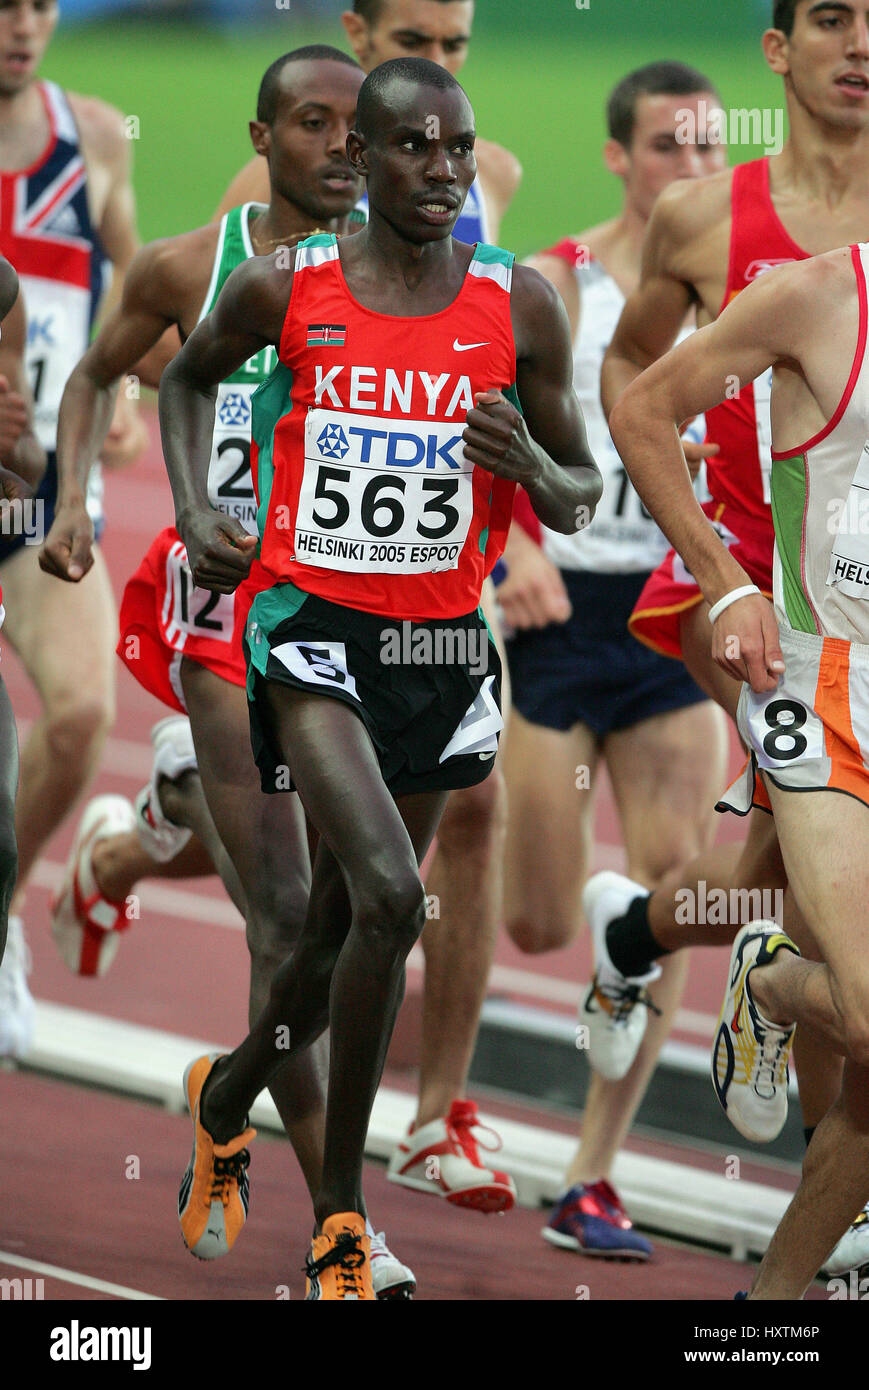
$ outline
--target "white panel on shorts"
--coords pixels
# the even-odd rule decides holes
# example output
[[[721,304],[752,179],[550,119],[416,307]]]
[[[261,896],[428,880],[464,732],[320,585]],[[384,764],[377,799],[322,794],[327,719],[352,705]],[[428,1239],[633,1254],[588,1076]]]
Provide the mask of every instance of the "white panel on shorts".
[[[341,642],[312,640],[287,642],[271,649],[271,654],[284,665],[289,672],[304,683],[328,687],[345,692],[361,703],[354,677],[347,671],[347,658],[345,644]]]

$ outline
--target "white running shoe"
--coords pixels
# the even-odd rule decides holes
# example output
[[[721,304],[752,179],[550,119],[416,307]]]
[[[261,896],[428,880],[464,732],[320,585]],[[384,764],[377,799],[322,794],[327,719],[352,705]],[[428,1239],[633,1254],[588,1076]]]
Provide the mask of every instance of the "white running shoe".
[[[730,962],[729,982],[718,1024],[712,1057],[712,1080],[719,1101],[734,1126],[744,1137],[759,1143],[770,1142],[778,1136],[785,1123],[788,1103],[788,1061],[796,1025],[786,1028],[769,1022],[760,1014],[752,999],[749,976],[754,967],[769,964],[780,949],[786,949],[799,956],[799,949],[773,921],[757,921],[743,927],[734,940]]]
[[[396,1147],[388,1167],[388,1180],[404,1186],[443,1197],[452,1204],[488,1213],[509,1211],[517,1198],[515,1186],[508,1173],[484,1167],[473,1131],[482,1128],[475,1103],[467,1100],[454,1100],[447,1116],[408,1132]],[[501,1146],[497,1134],[489,1129],[498,1141],[495,1150]]]
[[[174,824],[164,814],[160,803],[158,789],[161,777],[175,782],[185,771],[196,770],[198,765],[189,721],[186,717],[175,715],[161,720],[152,728],[150,736],[155,752],[149,784],[137,795],[135,803],[136,826],[142,848],[157,862],[166,863],[174,859],[190,840],[192,833],[190,829]]]
[[[131,802],[126,798],[114,795],[103,795],[93,799],[85,809],[68,857],[64,880],[51,908],[51,925],[52,935],[62,958],[73,973],[86,977],[103,976],[112,963],[121,941],[121,933],[129,924],[124,903],[111,901],[100,892],[93,869],[93,850],[97,843],[112,836],[136,830],[136,816]]]
[[[31,955],[25,940],[22,917],[10,915],[4,956],[0,965],[0,1056],[23,1058],[31,1049],[35,1020],[35,1005],[27,984],[27,977],[32,967]]]
[[[412,1271],[401,1263],[388,1248],[384,1232],[370,1234],[370,1258],[373,1289],[378,1300],[387,1301],[411,1300],[416,1288],[416,1281]]]
[[[650,895],[645,887],[617,873],[606,871],[594,875],[586,882],[582,897],[583,909],[591,931],[594,967],[593,980],[579,1008],[579,1022],[588,1029],[588,1060],[593,1069],[608,1080],[620,1080],[631,1069],[646,1030],[649,1009],[659,1013],[644,987],[660,977],[661,967],[656,964],[643,976],[626,977],[612,963],[606,945],[606,930],[614,919],[623,915],[635,898]]]
[[[830,1277],[844,1275],[869,1263],[869,1203],[867,1203],[838,1243],[823,1267],[822,1272]]]

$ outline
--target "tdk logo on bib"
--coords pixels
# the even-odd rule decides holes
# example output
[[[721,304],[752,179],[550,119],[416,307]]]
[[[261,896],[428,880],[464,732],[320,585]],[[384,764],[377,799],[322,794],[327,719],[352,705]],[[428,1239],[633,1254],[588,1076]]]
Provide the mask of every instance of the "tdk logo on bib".
[[[219,407],[218,416],[219,421],[222,426],[232,428],[246,428],[250,422],[251,413],[248,399],[244,394],[237,392],[229,392]]]
[[[323,430],[317,440],[317,444],[321,454],[325,457],[335,459],[343,459],[350,449],[342,427],[330,423]]]

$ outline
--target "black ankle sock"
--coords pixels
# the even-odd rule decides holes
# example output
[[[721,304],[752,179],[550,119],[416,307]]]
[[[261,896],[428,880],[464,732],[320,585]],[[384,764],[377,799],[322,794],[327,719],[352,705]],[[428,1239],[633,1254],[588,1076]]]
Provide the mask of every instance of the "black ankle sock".
[[[807,1149],[815,1132],[816,1126],[804,1127],[803,1132]]]
[[[607,949],[613,964],[623,975],[631,977],[647,974],[655,960],[670,953],[657,942],[651,932],[648,919],[649,894],[635,898],[624,914],[611,922],[606,929],[605,937]]]

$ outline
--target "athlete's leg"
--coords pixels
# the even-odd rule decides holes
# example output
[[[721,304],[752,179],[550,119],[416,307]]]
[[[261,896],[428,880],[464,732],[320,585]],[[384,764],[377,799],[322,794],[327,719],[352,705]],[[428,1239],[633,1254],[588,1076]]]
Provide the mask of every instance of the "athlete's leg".
[[[464,1095],[502,914],[504,841],[506,829],[506,791],[498,759],[489,777],[476,787],[455,791],[448,797],[438,833],[438,844],[427,878],[426,891],[437,900],[440,915],[425,924],[421,941],[425,957],[419,1098],[415,1126],[420,1127],[447,1114],[454,1099]],[[497,621],[491,612],[494,602],[490,583],[483,587],[482,603],[501,658],[501,706],[505,714],[509,706],[507,663]]]
[[[564,947],[572,941],[581,925],[581,894],[592,852],[595,777],[599,753],[596,735],[582,723],[566,733],[529,722],[514,709],[511,713],[504,749],[504,769],[508,794],[508,815],[505,867],[506,926],[513,941],[523,952],[536,953]]]
[[[502,872],[506,818],[506,793],[501,768],[496,764],[487,780],[477,786],[450,793],[438,831],[438,845],[425,887],[438,903],[439,915],[426,922],[421,941],[425,957],[419,1100],[415,1124],[419,1127],[447,1114],[454,1099],[463,1096],[489,977],[502,908]]]
[[[799,1298],[869,1195],[869,927],[864,910],[869,884],[866,852],[869,841],[869,809],[852,797],[821,791],[799,796],[768,785],[787,871],[796,901],[823,955],[824,964],[809,963],[781,950],[770,964],[751,971],[750,992],[760,1013],[771,1022],[808,1024],[831,1048],[846,1055],[845,1080],[840,1098],[819,1124],[806,1155],[800,1187],[766,1254],[755,1284],[754,1296],[765,1298]]]
[[[111,901],[123,902],[141,880],[150,877],[174,879],[210,876],[217,872],[214,862],[203,844],[196,837],[190,840],[173,860],[166,862],[158,862],[143,848],[136,832],[130,831],[109,836],[97,841],[93,848],[91,860],[98,890]],[[177,814],[183,817],[183,809],[179,808]]]
[[[94,567],[78,585],[63,584],[38,569],[37,547],[24,546],[4,562],[2,576],[8,615],[3,632],[20,657],[40,696],[43,708],[22,749],[20,790],[16,810],[16,831],[19,849],[19,874],[16,901],[22,899],[28,875],[42,847],[64,819],[96,769],[103,744],[114,717],[114,651],[115,608],[105,564],[98,548],[94,548]]]
[[[18,780],[18,748],[16,727],[10,700],[4,683],[0,677],[0,961],[2,961],[6,943],[8,916],[17,874],[17,850],[15,834],[15,803]]]
[[[287,1030],[290,1049],[304,1048],[330,1025],[331,1051],[323,1180],[314,1208],[318,1223],[334,1211],[365,1211],[361,1190],[362,1156],[371,1107],[403,989],[405,958],[422,929],[426,903],[417,865],[436,829],[445,798],[441,793],[405,799],[400,811],[385,787],[371,740],[356,714],[339,701],[266,683],[265,689],[277,743],[283,751],[306,811],[322,836],[315,865],[308,916],[299,944],[272,980],[269,1003],[245,1041],[216,1071],[213,1084],[203,1094],[203,1123],[219,1142],[239,1133],[253,1100],[282,1064],[275,1040]]]
[[[706,846],[714,833],[714,800],[723,780],[726,766],[726,730],[722,713],[706,702],[656,716],[607,737],[604,749],[628,855],[628,877],[651,887],[668,871],[689,860]],[[689,965],[686,952],[664,959],[661,978],[649,989],[660,1015],[651,1014],[635,1061],[621,1081],[609,1081],[594,1073],[583,1117],[581,1146],[567,1175],[568,1186],[608,1176],[613,1163],[628,1134],[680,1002]]]
[[[296,795],[264,796],[250,748],[249,719],[245,691],[186,658],[181,663],[181,679],[197,753],[202,807],[189,806],[185,821],[183,808],[162,803],[169,817],[196,829],[217,859],[228,857],[241,895],[251,962],[249,1022],[252,1027],[268,1001],[270,984],[277,968],[287,960],[304,922],[309,895],[310,871],[304,816]],[[324,1037],[306,1050],[292,1055],[268,1087],[294,1148],[312,1195],[319,1187],[322,1166],[325,1080],[328,1064],[328,1040]],[[182,786],[176,796],[192,800]]]

